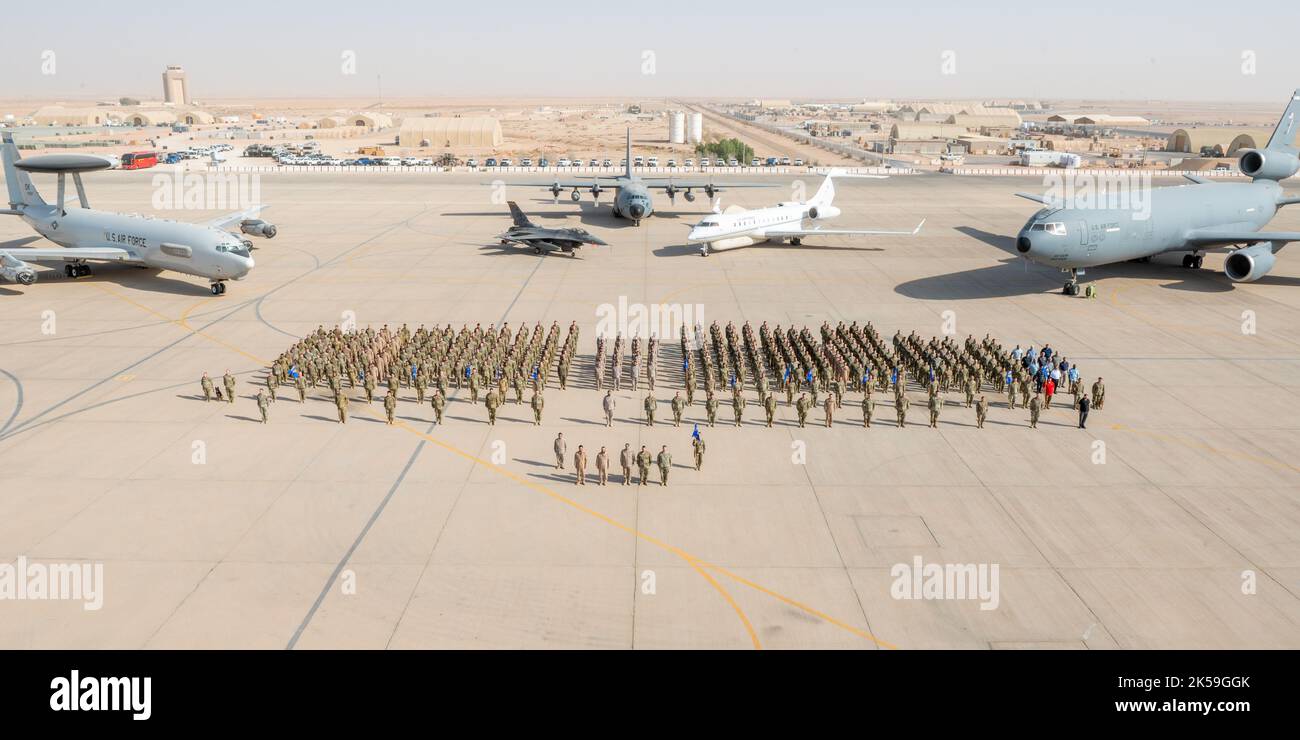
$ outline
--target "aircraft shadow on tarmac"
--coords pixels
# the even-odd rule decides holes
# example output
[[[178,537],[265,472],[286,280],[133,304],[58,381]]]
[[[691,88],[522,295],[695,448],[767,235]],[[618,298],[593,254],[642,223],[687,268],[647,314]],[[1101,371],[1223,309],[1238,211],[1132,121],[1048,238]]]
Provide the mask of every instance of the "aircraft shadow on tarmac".
[[[486,244],[467,242],[461,242],[466,246],[478,246],[481,254],[485,256],[504,256],[515,255],[535,258],[541,256],[552,256],[567,259],[583,260],[581,248],[572,253],[565,253],[547,249],[542,255],[538,255],[531,247],[526,247],[515,244],[502,245],[498,243]],[[597,248],[588,246],[587,249]]]
[[[894,291],[906,297],[929,300],[957,300],[1015,296],[1058,291],[1065,280],[1064,274],[1052,268],[1034,264],[1018,256],[1013,249],[1014,239],[1010,236],[992,233],[969,227],[956,227],[957,231],[1004,251],[1013,256],[999,261],[998,265],[917,279],[897,285]],[[1233,290],[1233,284],[1220,272],[1208,269],[1192,270],[1181,267],[1176,254],[1161,256],[1148,263],[1123,262],[1088,269],[1081,280],[1103,282],[1108,278],[1132,278],[1170,281],[1159,286],[1165,289],[1207,293],[1223,293]],[[1300,278],[1266,276],[1257,282],[1263,284],[1300,285]]]

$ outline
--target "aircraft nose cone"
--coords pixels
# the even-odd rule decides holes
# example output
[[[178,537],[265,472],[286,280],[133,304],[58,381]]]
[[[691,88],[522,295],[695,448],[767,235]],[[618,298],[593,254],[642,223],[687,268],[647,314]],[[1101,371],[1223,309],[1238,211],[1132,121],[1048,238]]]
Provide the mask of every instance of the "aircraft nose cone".
[[[1019,253],[1026,254],[1032,249],[1032,241],[1026,236],[1020,236],[1016,242],[1016,248]]]
[[[644,206],[640,204],[632,204],[629,209],[629,213],[633,219],[638,219],[644,217],[645,210]]]

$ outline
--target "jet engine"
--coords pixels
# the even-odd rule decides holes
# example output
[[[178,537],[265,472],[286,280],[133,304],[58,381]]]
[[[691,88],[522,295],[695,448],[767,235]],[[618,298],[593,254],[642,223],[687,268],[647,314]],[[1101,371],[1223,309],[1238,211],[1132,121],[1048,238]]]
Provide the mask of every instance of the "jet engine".
[[[809,209],[808,214],[809,218],[815,220],[833,218],[839,216],[841,212],[839,208],[829,205],[815,206]]]
[[[1295,155],[1280,151],[1248,149],[1240,157],[1239,166],[1242,173],[1255,179],[1281,180],[1290,177],[1300,170],[1300,159]]]
[[[671,202],[675,202],[675,197],[678,191],[678,188],[671,184],[670,184],[665,187],[664,191]]]
[[[603,188],[597,183],[593,183],[590,189],[593,199],[598,201],[603,190]]]
[[[240,224],[240,230],[246,234],[258,236],[265,238],[273,238],[277,233],[276,227],[272,224],[259,219],[244,220]]]
[[[695,196],[690,189],[686,189],[683,194],[686,201],[690,202],[694,202]]]
[[[18,283],[24,285],[30,285],[36,282],[37,276],[32,266],[6,253],[0,253],[0,274],[6,281]]]
[[[1262,277],[1270,271],[1275,262],[1274,246],[1271,241],[1236,250],[1229,254],[1224,263],[1224,270],[1227,277],[1236,282],[1252,282]]]
[[[581,194],[579,190],[575,189],[571,193],[570,197],[573,202],[578,202],[581,198]]]

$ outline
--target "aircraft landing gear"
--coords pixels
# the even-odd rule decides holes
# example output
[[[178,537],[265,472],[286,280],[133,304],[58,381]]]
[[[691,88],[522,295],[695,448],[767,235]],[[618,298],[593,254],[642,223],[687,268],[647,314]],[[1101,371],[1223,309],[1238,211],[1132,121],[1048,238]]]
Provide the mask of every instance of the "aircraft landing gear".
[[[1182,267],[1190,269],[1201,269],[1203,265],[1203,255],[1195,254],[1184,255],[1182,262]]]
[[[1073,296],[1079,295],[1080,287],[1077,279],[1078,273],[1077,269],[1070,269],[1070,280],[1065,283],[1062,291],[1064,295]]]
[[[535,246],[533,249],[534,253],[538,255],[542,255],[545,251],[539,246]]]
[[[800,237],[793,237],[790,241],[791,245],[797,246],[801,245],[802,242]]]
[[[219,282],[213,282],[210,289],[213,295],[216,296],[224,295],[226,291],[226,286],[224,282],[217,281]]]
[[[640,219],[634,219],[634,223],[633,221],[635,227],[639,227],[640,223]]]
[[[92,273],[89,265],[83,264],[65,264],[65,275],[69,278],[76,278],[90,276]]]
[[[708,244],[702,244],[699,250],[701,257],[707,257],[710,252]]]

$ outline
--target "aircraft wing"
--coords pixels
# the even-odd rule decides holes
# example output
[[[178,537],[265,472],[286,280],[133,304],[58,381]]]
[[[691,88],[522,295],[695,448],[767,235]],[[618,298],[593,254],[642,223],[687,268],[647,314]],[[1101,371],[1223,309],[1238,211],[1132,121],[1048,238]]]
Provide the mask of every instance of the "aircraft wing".
[[[528,187],[544,189],[550,189],[557,186],[562,189],[588,189],[598,184],[602,189],[616,187],[593,179],[585,182],[563,181],[535,182],[517,182],[483,183],[486,185],[503,185],[513,187]],[[615,177],[611,177],[607,179],[618,179]]]
[[[815,227],[808,229],[802,229],[784,228],[775,230],[771,229],[765,230],[764,234],[769,237],[799,237],[825,235],[832,236],[854,236],[887,235],[914,236],[920,231],[925,222],[924,218],[915,228],[909,231],[873,230],[830,229]]]
[[[124,249],[109,247],[100,247],[96,248],[20,248],[0,250],[0,255],[7,255],[19,260],[39,262],[80,260],[110,262],[143,263],[138,258],[134,257]]]
[[[1239,230],[1235,231],[1231,230],[1211,229],[1193,229],[1186,236],[1187,244],[1203,247],[1226,246],[1234,244],[1269,241],[1286,243],[1300,240],[1300,232],[1274,232]]]
[[[693,182],[674,180],[647,180],[643,179],[642,183],[646,188],[661,189],[667,189],[671,187],[675,189],[706,189],[711,188],[715,191],[721,191],[734,188],[764,188],[779,187],[780,183],[727,183]]]
[[[262,210],[268,207],[267,205],[256,205],[242,211],[226,214],[203,223],[202,225],[220,229],[225,229],[244,220],[252,219],[256,219]]]
[[[1018,192],[1013,195],[1048,206],[1056,205],[1056,203],[1052,198],[1048,196],[1022,192]]]

